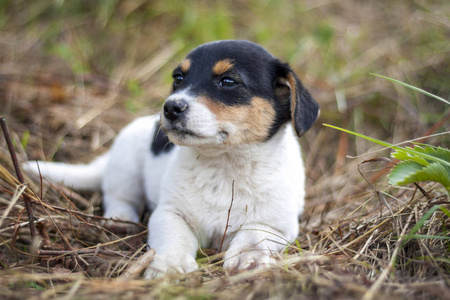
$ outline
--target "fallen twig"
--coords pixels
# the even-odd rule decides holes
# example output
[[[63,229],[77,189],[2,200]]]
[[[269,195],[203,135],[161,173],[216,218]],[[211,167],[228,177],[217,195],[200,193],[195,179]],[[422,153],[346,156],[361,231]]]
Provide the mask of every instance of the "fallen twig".
[[[20,186],[22,187],[18,187],[13,197],[9,203],[7,208],[4,212],[0,220],[0,229],[2,225],[4,220],[5,220],[12,208],[16,203],[20,196],[24,191],[26,188],[26,186]]]
[[[59,256],[70,255],[75,253],[80,254],[101,254],[111,256],[121,256],[126,257],[128,256],[118,251],[109,250],[105,250],[94,248],[96,249],[92,249],[64,250],[37,250],[37,255],[42,256]]]
[[[131,279],[135,277],[145,268],[146,268],[153,259],[156,253],[154,249],[150,249],[143,255],[126,270],[119,278],[122,279]]]
[[[5,117],[0,117],[0,123],[10,154],[15,170],[18,179],[21,184],[24,184],[24,180],[23,175],[21,171],[10,135],[7,126]],[[34,217],[32,209],[31,200],[26,193],[23,193],[23,197],[25,205],[29,220],[30,233],[32,241],[34,241],[36,236],[34,222]]]
[[[230,216],[231,211],[234,199],[234,180],[232,183],[232,196],[230,206],[228,212],[226,225],[222,239],[219,251],[219,253],[223,251],[222,250],[223,245],[227,230],[229,226],[229,222]]]

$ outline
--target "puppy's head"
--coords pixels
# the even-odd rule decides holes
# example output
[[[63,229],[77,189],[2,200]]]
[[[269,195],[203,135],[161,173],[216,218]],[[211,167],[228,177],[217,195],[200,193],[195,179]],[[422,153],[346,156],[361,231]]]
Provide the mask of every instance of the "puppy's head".
[[[165,102],[161,116],[161,126],[172,142],[181,145],[230,145],[263,142],[269,139],[287,122],[291,120],[298,136],[300,136],[309,129],[317,118],[319,109],[317,104],[288,65],[281,62],[260,46],[251,42],[235,40],[224,40],[201,45],[189,53],[173,73],[173,92]]]

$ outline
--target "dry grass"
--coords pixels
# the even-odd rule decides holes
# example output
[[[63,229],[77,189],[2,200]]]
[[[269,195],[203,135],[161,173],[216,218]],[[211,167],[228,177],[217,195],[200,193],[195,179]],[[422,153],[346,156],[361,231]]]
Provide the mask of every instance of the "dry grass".
[[[432,194],[427,196],[415,188],[388,190],[377,193],[369,190],[355,195],[346,195],[347,202],[333,206],[309,201],[307,211],[301,223],[301,233],[298,242],[287,247],[285,252],[276,254],[279,260],[278,265],[268,270],[256,270],[226,275],[221,268],[220,257],[209,251],[210,255],[200,259],[201,269],[197,272],[186,275],[175,275],[152,281],[145,281],[133,274],[134,279],[120,278],[145,252],[145,227],[136,225],[141,231],[133,234],[124,232],[120,223],[102,226],[102,218],[92,214],[92,209],[98,206],[99,195],[89,195],[89,198],[44,183],[43,199],[28,189],[23,189],[6,170],[1,167],[2,204],[9,204],[10,211],[4,205],[1,212],[4,217],[0,231],[2,268],[0,283],[2,294],[11,299],[22,297],[25,289],[28,299],[51,299],[55,296],[68,299],[83,298],[105,299],[112,297],[127,299],[169,298],[179,296],[184,298],[255,299],[263,298],[286,299],[378,299],[382,296],[389,299],[448,299],[449,281],[448,241],[443,239],[412,239],[403,244],[404,237],[427,211],[435,204],[449,206],[447,196],[433,183],[423,187]],[[449,218],[438,209],[417,233],[435,236],[443,234],[450,225]],[[33,243],[30,238],[27,220],[20,197],[24,192],[31,195],[39,238]],[[1,157],[2,165],[10,165],[8,157],[3,150]],[[339,179],[331,178],[329,184],[338,184]],[[40,191],[41,187],[31,185],[33,190]]]
[[[119,278],[145,254],[146,227],[135,223],[136,232],[127,232],[120,222],[104,224],[101,215],[101,194],[79,194],[66,188],[27,179],[27,188],[17,183],[4,140],[0,139],[0,294],[6,299],[112,299],[186,298],[208,299],[450,299],[449,218],[442,210],[436,210],[416,233],[436,237],[407,240],[408,235],[420,219],[436,204],[449,209],[449,197],[439,185],[420,183],[425,193],[413,186],[401,188],[388,186],[384,179],[386,164],[379,162],[361,163],[364,158],[348,159],[346,155],[361,155],[373,149],[373,145],[319,126],[324,122],[352,129],[364,134],[396,142],[447,130],[449,115],[444,106],[367,75],[371,71],[411,83],[446,98],[450,91],[447,40],[450,24],[445,16],[450,7],[429,2],[381,1],[377,3],[345,1],[334,2],[296,1],[230,1],[232,7],[223,4],[210,15],[208,6],[196,1],[193,10],[174,1],[145,3],[138,9],[139,1],[118,1],[112,11],[91,2],[87,8],[74,7],[58,13],[39,0],[26,5],[19,0],[10,2],[7,12],[0,6],[0,15],[13,16],[1,26],[0,51],[0,114],[6,116],[19,158],[85,162],[107,149],[119,130],[136,116],[155,112],[169,90],[168,74],[179,59],[194,45],[215,38],[249,38],[262,44],[291,63],[323,107],[319,123],[302,139],[308,171],[307,207],[300,223],[301,233],[297,242],[278,255],[279,264],[271,269],[225,274],[221,268],[221,257],[212,250],[205,251],[208,255],[199,259],[202,268],[196,273],[181,276],[175,275],[152,281]],[[31,241],[23,199],[24,192],[32,198],[39,239]],[[438,137],[425,141],[445,147],[450,146],[449,139]],[[387,152],[377,152],[377,156],[387,157]],[[229,25],[231,31],[218,30]],[[57,32],[55,24],[63,28]]]

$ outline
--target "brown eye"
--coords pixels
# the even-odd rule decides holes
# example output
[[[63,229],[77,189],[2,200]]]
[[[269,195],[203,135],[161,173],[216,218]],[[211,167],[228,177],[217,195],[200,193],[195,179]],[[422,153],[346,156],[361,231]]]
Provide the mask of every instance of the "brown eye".
[[[185,78],[181,75],[174,75],[173,77],[173,81],[175,85],[177,85],[181,83],[184,79]]]
[[[225,77],[221,79],[219,83],[221,85],[219,86],[226,87],[233,87],[237,85],[238,84],[235,80],[228,77]]]

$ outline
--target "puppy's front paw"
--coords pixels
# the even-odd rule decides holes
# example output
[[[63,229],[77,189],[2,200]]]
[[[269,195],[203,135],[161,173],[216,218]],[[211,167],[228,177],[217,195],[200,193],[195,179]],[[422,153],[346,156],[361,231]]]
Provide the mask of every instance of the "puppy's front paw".
[[[228,251],[225,257],[225,261],[223,266],[225,270],[242,270],[258,268],[266,268],[277,263],[270,254],[269,250],[249,249],[250,250],[238,251]]]
[[[195,260],[195,258],[189,255],[180,253],[172,253],[170,254],[166,254],[156,255],[144,274],[144,279],[151,279],[162,276],[167,273],[173,272],[174,273],[189,273],[198,270],[198,265]]]
[[[127,221],[131,221],[137,223],[139,222],[139,216],[135,209],[131,206],[126,204],[115,203],[115,205],[107,208],[104,213],[104,217],[107,218],[118,219]]]
[[[115,220],[130,221],[135,223],[139,223],[139,216],[134,208],[126,204],[119,204],[119,203],[114,206],[109,207],[105,210],[104,217],[109,219],[104,220],[101,222],[102,226],[106,227],[114,232],[135,233],[140,229],[134,224],[126,223],[122,222],[118,222]]]

